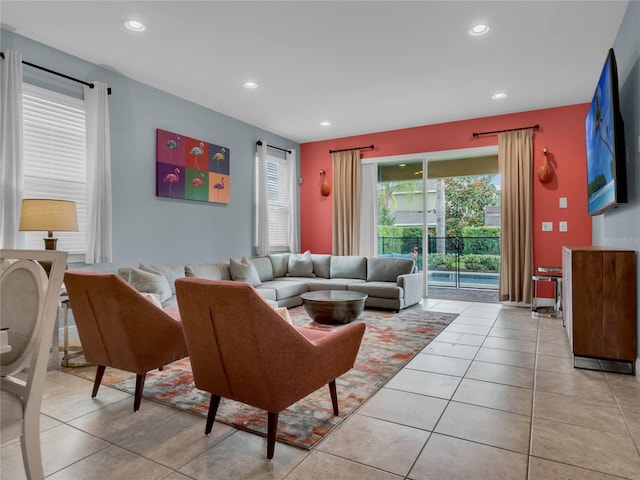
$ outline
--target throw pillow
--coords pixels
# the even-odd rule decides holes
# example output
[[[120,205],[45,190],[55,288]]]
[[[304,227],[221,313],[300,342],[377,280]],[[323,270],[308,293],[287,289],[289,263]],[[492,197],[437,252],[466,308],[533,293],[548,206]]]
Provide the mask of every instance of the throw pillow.
[[[273,277],[275,278],[282,277],[286,276],[290,253],[282,253],[280,254],[273,254],[269,256],[271,260],[273,268]]]
[[[232,258],[230,258],[229,270],[232,280],[237,281],[245,282],[250,284],[254,287],[260,286],[261,282],[255,267],[249,263],[247,259],[243,257],[242,261],[238,261]]]
[[[151,293],[147,293],[139,292],[141,296],[142,296],[151,303],[155,306],[161,309],[162,309],[162,305],[160,301],[157,296]]]
[[[311,254],[311,256],[313,267],[313,272],[315,276],[325,278],[330,278],[330,271],[331,255],[327,254]]]
[[[291,253],[289,257],[288,267],[288,271],[287,276],[304,277],[314,277],[312,260],[310,251],[307,251],[301,254]]]
[[[165,276],[161,274],[152,273],[136,268],[130,268],[129,282],[137,291],[145,293],[151,293],[157,296],[158,300],[161,302],[168,300],[172,295],[170,286]]]
[[[275,307],[274,310],[290,324],[293,325],[293,323],[288,311],[289,310],[285,307]]]
[[[141,263],[138,268],[148,272],[161,274],[166,277],[171,289],[172,294],[175,294],[175,280],[185,276],[185,270],[183,265],[163,265],[145,265]]]

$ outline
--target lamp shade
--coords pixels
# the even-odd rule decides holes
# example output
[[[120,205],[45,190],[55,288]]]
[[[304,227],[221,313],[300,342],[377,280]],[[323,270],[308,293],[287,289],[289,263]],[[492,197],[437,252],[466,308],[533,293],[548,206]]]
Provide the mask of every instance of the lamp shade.
[[[75,202],[62,200],[48,199],[23,199],[22,204],[19,231],[78,231],[78,226],[76,208]]]

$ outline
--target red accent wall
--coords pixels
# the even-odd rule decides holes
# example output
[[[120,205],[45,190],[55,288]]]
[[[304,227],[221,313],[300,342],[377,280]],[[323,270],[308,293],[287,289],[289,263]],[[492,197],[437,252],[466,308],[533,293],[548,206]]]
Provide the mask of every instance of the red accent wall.
[[[331,253],[332,235],[332,205],[333,191],[327,198],[320,195],[320,169],[327,171],[326,180],[331,183],[333,178],[329,150],[355,147],[375,144],[375,149],[361,152],[363,158],[379,157],[484,146],[497,144],[497,136],[491,135],[473,139],[472,133],[523,127],[538,124],[541,128],[534,132],[533,217],[534,266],[561,265],[561,245],[591,245],[591,218],[587,213],[584,121],[588,108],[588,103],[569,106],[396,130],[301,144],[301,176],[303,180],[300,191],[301,209],[301,248],[316,253]],[[538,181],[537,171],[544,163],[543,148],[547,148],[549,159],[554,171],[553,180],[545,185]],[[553,222],[553,232],[542,232],[542,221]],[[559,221],[568,221],[568,232],[559,232]],[[559,208],[559,197],[567,197],[568,209]]]

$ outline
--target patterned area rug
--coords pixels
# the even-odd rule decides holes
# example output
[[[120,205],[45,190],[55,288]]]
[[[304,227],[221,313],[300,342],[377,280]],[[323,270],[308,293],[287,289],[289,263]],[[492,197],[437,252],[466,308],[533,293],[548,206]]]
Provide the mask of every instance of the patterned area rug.
[[[373,310],[365,310],[358,321],[365,321],[367,327],[354,368],[336,380],[340,412],[339,416],[334,416],[328,387],[319,389],[279,414],[278,429],[278,440],[303,448],[310,449],[383,385],[447,326],[457,315],[408,309],[399,313]],[[143,398],[160,402],[184,410],[207,416],[210,395],[195,388],[188,358],[171,364],[162,370],[147,373]],[[217,413],[216,420],[250,432],[266,436],[267,426],[267,412],[232,400],[222,399]],[[135,383],[135,375],[107,367],[102,383],[133,394]],[[321,325],[311,321],[302,306],[288,310],[294,324],[319,329],[332,329],[341,327]],[[63,369],[68,372],[92,380],[95,374],[95,367]]]

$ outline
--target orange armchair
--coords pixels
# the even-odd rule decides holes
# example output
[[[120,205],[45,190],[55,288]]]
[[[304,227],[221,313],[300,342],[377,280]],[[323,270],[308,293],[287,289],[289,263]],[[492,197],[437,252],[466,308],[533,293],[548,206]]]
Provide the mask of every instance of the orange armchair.
[[[94,382],[92,397],[96,396],[105,370],[107,366],[137,374],[134,400],[134,412],[140,408],[146,373],[152,369],[161,367],[188,355],[181,324],[179,313],[162,310],[143,297],[132,287],[116,274],[79,270],[70,270],[65,273],[65,283],[86,360],[98,366]]]
[[[196,387],[212,393],[205,431],[210,434],[221,397],[236,400],[268,411],[267,458],[274,458],[278,413],[328,383],[335,415],[339,414],[335,379],[353,367],[365,329],[364,323],[352,323],[330,332],[294,327],[282,317],[247,283],[227,281],[215,281],[198,278],[181,278],[176,281],[176,292]]]

